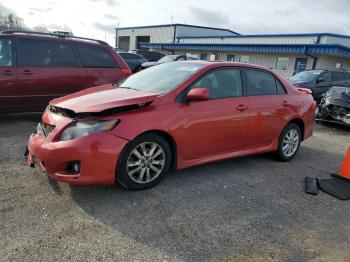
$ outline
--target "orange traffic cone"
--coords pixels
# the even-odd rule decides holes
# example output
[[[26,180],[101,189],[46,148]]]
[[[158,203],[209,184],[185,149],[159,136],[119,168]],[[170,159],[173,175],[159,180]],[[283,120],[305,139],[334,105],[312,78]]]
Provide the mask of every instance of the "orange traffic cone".
[[[350,145],[349,147],[346,154],[343,162],[340,168],[340,173],[339,175],[348,179],[350,179]]]

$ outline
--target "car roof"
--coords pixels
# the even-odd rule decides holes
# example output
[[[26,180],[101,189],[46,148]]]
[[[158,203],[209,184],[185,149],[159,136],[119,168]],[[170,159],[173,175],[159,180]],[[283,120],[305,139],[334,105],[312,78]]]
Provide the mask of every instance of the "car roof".
[[[37,32],[33,31],[13,30],[8,30],[0,32],[0,36],[4,35],[5,36],[20,36],[25,38],[29,38],[34,39],[32,38],[45,39],[49,40],[56,39],[62,41],[70,41],[78,43],[83,43],[99,45],[104,45],[109,46],[109,44],[105,42],[100,40],[82,37],[75,36],[70,34],[66,32],[48,33]]]
[[[206,65],[206,66],[215,68],[216,67],[243,67],[248,68],[259,69],[263,70],[272,71],[270,68],[263,66],[254,64],[244,63],[235,62],[223,61],[214,61],[196,60],[188,60],[184,61],[180,61],[179,63],[183,63],[200,64]]]
[[[328,72],[326,71],[331,72],[350,72],[350,71],[342,69],[308,69],[310,70],[301,71],[304,72]]]

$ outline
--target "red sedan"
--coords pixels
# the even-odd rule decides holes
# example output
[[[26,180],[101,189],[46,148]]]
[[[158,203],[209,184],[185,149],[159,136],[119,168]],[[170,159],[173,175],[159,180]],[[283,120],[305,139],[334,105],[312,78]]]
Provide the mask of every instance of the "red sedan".
[[[35,133],[31,135],[28,145],[28,162],[32,167],[38,162],[51,178],[74,184],[112,184],[116,182],[129,189],[142,189],[156,185],[171,168],[180,169],[200,164],[246,155],[270,152],[275,152],[278,159],[285,161],[291,160],[298,151],[301,141],[311,136],[313,132],[315,104],[309,91],[305,89],[297,89],[267,68],[255,65],[234,63],[194,61],[168,63],[153,67],[135,74],[117,84],[96,87],[53,100],[49,104]]]

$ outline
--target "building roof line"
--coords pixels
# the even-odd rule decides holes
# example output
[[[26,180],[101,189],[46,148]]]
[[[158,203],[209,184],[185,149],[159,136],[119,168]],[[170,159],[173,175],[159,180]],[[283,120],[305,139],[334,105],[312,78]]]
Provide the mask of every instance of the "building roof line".
[[[266,53],[291,53],[306,54],[304,53],[318,54],[333,55],[345,57],[350,57],[350,48],[337,44],[228,44],[216,43],[212,44],[208,43],[146,43],[140,43],[140,47],[157,48],[162,49],[162,48],[182,50],[197,50],[233,52],[243,52]]]
[[[213,27],[201,26],[197,25],[183,24],[179,23],[176,23],[172,24],[167,24],[153,25],[143,26],[125,27],[120,27],[115,29],[118,30],[122,30],[133,29],[152,28],[162,27],[177,26],[181,26],[197,28],[208,29],[224,31],[226,31],[237,35],[241,35],[240,34],[236,32],[229,29]]]
[[[262,44],[238,43],[240,44],[234,43],[158,43],[140,42],[140,44],[145,45],[199,45],[208,46],[212,45],[229,46],[255,46],[272,47],[276,46],[289,47],[336,47],[345,48],[350,50],[350,48],[347,47],[339,44]]]
[[[327,36],[345,38],[349,38],[350,40],[350,36],[346,35],[330,33],[301,33],[299,34],[262,34],[242,35],[230,35],[224,36],[218,35],[214,36],[212,35],[192,36],[177,36],[178,39],[203,38],[245,38],[264,37],[305,37],[312,36],[316,37],[323,36]]]

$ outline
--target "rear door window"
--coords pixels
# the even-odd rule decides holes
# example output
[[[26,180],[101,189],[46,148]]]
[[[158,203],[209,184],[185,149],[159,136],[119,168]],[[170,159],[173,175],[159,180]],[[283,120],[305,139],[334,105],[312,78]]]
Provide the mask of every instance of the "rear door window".
[[[75,44],[77,45],[75,45],[81,59],[82,63],[84,67],[97,68],[117,68],[118,66],[111,55],[103,48],[98,46]]]
[[[344,72],[332,72],[333,80],[334,81],[341,81],[345,80],[345,76]]]
[[[281,84],[279,80],[275,79],[277,88],[277,93],[280,94],[285,94],[287,93],[285,89],[282,84]]]
[[[247,69],[246,72],[247,93],[249,96],[260,95],[273,95],[277,94],[277,89],[275,77],[274,77],[269,73],[257,70],[253,70]]]
[[[70,44],[60,42],[56,41],[38,40],[34,39],[18,39],[18,56],[19,66],[24,67],[78,67],[79,63]]]
[[[13,41],[9,39],[0,39],[0,67],[11,67],[14,65],[13,52]]]
[[[348,72],[343,73],[345,74],[345,80],[350,80],[350,73]]]

